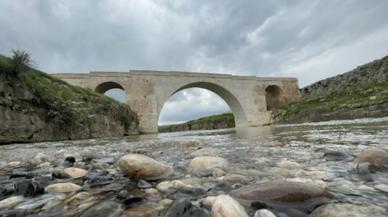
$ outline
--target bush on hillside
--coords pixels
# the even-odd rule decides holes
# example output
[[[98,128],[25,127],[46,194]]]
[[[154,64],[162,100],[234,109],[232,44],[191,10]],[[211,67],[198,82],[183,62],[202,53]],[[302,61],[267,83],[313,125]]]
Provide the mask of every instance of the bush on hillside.
[[[32,66],[32,61],[31,56],[27,51],[19,50],[13,50],[12,52],[13,54],[12,59],[13,65],[13,69],[14,67],[13,73],[18,74],[24,72],[28,70],[28,68]]]

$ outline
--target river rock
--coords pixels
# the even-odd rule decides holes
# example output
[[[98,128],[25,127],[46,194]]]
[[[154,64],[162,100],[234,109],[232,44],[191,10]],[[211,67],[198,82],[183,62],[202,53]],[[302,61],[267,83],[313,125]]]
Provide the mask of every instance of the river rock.
[[[173,180],[171,181],[164,181],[159,183],[156,187],[159,191],[165,192],[169,192],[181,189],[188,189],[193,187],[190,185],[185,184],[183,181],[179,180]]]
[[[154,217],[161,216],[159,215],[161,211],[167,209],[165,208],[172,204],[172,200],[168,199],[164,199],[165,200],[161,200],[159,203],[155,204],[147,204],[140,206],[133,207],[128,209],[126,209],[121,217]]]
[[[217,196],[208,196],[201,201],[202,206],[208,209],[212,209],[210,208],[212,207],[214,203],[217,198]]]
[[[380,149],[367,149],[369,150],[365,150],[360,153],[355,160],[356,163],[361,163],[366,162],[371,164],[375,166],[387,167],[388,169],[388,152],[384,150]]]
[[[51,193],[64,193],[73,192],[78,190],[81,189],[81,186],[71,183],[58,183],[50,185],[45,188],[45,191]]]
[[[9,209],[17,205],[25,200],[26,199],[22,196],[14,196],[7,198],[0,201],[0,210],[5,209]]]
[[[254,217],[275,217],[277,216],[270,211],[266,209],[259,209],[261,210],[257,210],[254,215]]]
[[[212,207],[212,217],[248,217],[248,216],[245,210],[239,203],[229,196],[227,195],[221,195],[216,198],[216,199]]]
[[[65,168],[64,171],[66,174],[73,178],[80,178],[86,176],[88,173],[88,171],[84,170],[84,169],[72,167],[67,167],[69,168]]]
[[[91,207],[82,214],[81,217],[116,217],[120,216],[123,210],[123,209],[120,204],[112,201],[104,201]]]
[[[229,162],[225,159],[220,157],[202,156],[201,157],[197,157],[191,160],[191,161],[188,168],[188,172],[191,174],[198,176],[209,176],[216,172],[217,173],[219,173],[221,169],[222,170],[227,170],[229,166]]]
[[[276,206],[282,207],[283,206],[301,208],[309,210],[321,204],[326,203],[330,201],[331,195],[323,188],[317,185],[306,183],[297,182],[279,181],[273,181],[245,186],[230,193],[232,196],[240,201],[249,205],[256,202],[263,203],[271,207]]]
[[[171,167],[163,163],[157,161],[151,158],[144,155],[138,154],[129,154],[121,157],[118,161],[118,165],[122,171],[128,175],[132,178],[150,180],[158,180],[167,177],[172,174],[173,170]]]
[[[388,193],[388,185],[384,184],[378,184],[374,186],[375,188],[376,189],[382,192],[387,193]]]
[[[374,205],[366,205],[343,203],[332,203],[320,207],[313,211],[313,213],[308,217],[364,217],[386,217],[388,214],[385,209]]]
[[[26,197],[39,195],[44,193],[44,189],[42,183],[28,179],[27,180],[23,180],[14,184],[14,187],[16,194],[25,196]]]
[[[326,150],[323,155],[326,160],[329,161],[341,161],[350,160],[354,157],[342,151],[330,150]]]
[[[206,217],[211,215],[206,211],[196,206],[192,205],[190,199],[186,198],[181,198],[174,201],[167,211],[167,212],[164,217]]]

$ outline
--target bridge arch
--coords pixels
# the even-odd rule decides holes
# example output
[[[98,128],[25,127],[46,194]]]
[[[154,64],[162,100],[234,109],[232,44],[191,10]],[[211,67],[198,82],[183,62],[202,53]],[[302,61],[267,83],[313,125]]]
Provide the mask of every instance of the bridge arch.
[[[265,89],[265,96],[267,108],[267,111],[271,111],[282,106],[282,100],[283,90],[277,85],[268,85]]]
[[[206,82],[200,81],[202,82],[195,82],[187,84],[184,85],[176,89],[171,92],[165,97],[162,100],[158,109],[158,119],[159,119],[162,108],[166,102],[171,96],[180,91],[185,89],[194,88],[200,88],[208,90],[216,94],[224,100],[227,105],[228,105],[232,112],[235,120],[235,127],[242,126],[246,123],[247,119],[247,115],[241,103],[235,95],[227,89],[217,84],[210,82]]]
[[[121,102],[125,102],[127,95],[126,91],[122,85],[117,82],[111,81],[106,81],[108,82],[103,82],[99,84],[95,87],[94,91],[98,93],[107,95],[114,98],[119,101]],[[111,91],[113,91],[112,93],[108,93]],[[116,96],[119,95],[118,97],[113,97]],[[118,99],[119,98],[121,99]]]

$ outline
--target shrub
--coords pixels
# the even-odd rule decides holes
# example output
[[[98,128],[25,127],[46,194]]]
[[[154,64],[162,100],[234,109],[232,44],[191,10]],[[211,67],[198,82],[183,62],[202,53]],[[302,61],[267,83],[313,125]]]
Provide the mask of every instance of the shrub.
[[[27,51],[19,50],[13,50],[12,53],[13,53],[12,60],[14,69],[13,72],[14,74],[18,74],[24,72],[28,70],[28,68],[32,66],[32,61],[31,56]]]

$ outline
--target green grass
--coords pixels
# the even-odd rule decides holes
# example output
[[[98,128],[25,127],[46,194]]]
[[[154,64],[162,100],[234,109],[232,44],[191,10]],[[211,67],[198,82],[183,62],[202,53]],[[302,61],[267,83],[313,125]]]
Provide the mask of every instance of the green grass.
[[[277,119],[284,119],[290,116],[297,114],[307,114],[313,112],[322,112],[320,113],[339,111],[349,109],[360,108],[375,105],[381,104],[388,103],[388,83],[378,83],[367,85],[354,87],[349,87],[341,91],[337,91],[333,92],[326,96],[320,97],[313,97],[305,95],[300,102],[293,103],[277,110],[274,113],[274,117]]]
[[[202,117],[198,119],[189,121],[184,124],[196,124],[204,122],[216,122],[225,121],[225,120],[229,122],[233,122],[234,124],[234,117],[232,113],[225,113],[221,114]]]
[[[38,114],[40,118],[48,122],[52,122],[62,130],[73,131],[81,127],[87,126],[91,120],[90,115],[98,113],[111,115],[122,123],[125,127],[129,127],[132,121],[135,121],[136,115],[132,112],[128,106],[118,102],[111,98],[88,89],[77,86],[71,85],[59,79],[53,77],[45,73],[30,67],[24,71],[17,74],[17,78],[9,77],[9,79],[13,79],[13,83],[18,82],[30,89],[34,96],[32,100],[26,100],[14,99],[12,104],[15,110],[34,112]],[[10,58],[0,55],[0,72],[5,74],[12,69],[12,61]]]
[[[159,126],[159,130],[162,132],[170,131],[170,132],[179,130],[180,127],[186,127],[183,129],[187,129],[191,130],[194,125],[205,126],[210,123],[215,125],[218,123],[226,123],[228,127],[234,127],[235,123],[234,121],[234,117],[232,113],[224,113],[222,114],[214,115],[198,118],[200,119],[191,120],[184,123],[178,124],[169,125]]]

